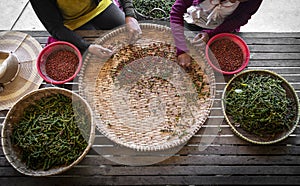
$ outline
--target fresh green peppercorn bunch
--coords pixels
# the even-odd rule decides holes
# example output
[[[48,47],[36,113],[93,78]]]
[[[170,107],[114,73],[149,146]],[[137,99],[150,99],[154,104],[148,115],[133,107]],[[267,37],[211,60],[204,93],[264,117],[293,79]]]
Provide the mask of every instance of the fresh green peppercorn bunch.
[[[25,163],[27,167],[36,170],[40,169],[47,170],[55,166],[65,166],[70,164],[76,160],[83,152],[87,146],[87,142],[82,133],[79,127],[84,126],[89,124],[87,118],[81,108],[75,109],[77,102],[73,103],[71,98],[61,94],[55,94],[41,99],[26,108],[22,118],[14,126],[12,134],[12,143],[16,149],[17,148],[20,153],[21,160]]]
[[[159,19],[165,18],[169,17],[169,14],[171,10],[173,3],[174,5],[175,0],[133,0],[133,4],[136,11],[143,15],[154,18]],[[155,8],[157,8],[162,10],[164,11],[155,10]]]
[[[278,133],[290,128],[293,124],[293,119],[296,114],[295,103],[293,103],[291,98],[288,97],[286,91],[282,85],[283,81],[280,79],[269,75],[253,74],[247,74],[246,76],[234,81],[230,90],[226,94],[225,102],[226,104],[226,113],[232,118],[234,125],[242,127],[245,130],[253,134],[256,134],[260,136],[271,135]]]

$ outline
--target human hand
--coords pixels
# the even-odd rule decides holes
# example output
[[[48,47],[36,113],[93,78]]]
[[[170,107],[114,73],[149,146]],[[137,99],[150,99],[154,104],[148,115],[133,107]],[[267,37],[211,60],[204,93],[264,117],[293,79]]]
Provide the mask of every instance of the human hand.
[[[205,32],[201,32],[197,34],[194,38],[192,42],[193,45],[201,48],[205,48],[206,43],[208,42],[209,38],[208,34]]]
[[[193,20],[199,20],[201,17],[201,13],[203,10],[203,8],[201,7],[195,6],[195,7],[194,9],[191,13]]]
[[[102,47],[101,45],[95,44],[91,44],[88,49],[88,51],[95,55],[96,55],[101,58],[108,58],[112,56],[114,52],[111,50],[107,48]]]
[[[125,19],[126,25],[127,31],[128,29],[129,36],[129,40],[130,44],[132,44],[136,42],[139,38],[142,33],[142,32],[139,25],[137,20],[133,17],[126,17]]]
[[[188,67],[191,63],[191,57],[186,53],[182,53],[184,54],[180,54],[177,58],[177,60],[178,64],[182,66],[183,67]]]

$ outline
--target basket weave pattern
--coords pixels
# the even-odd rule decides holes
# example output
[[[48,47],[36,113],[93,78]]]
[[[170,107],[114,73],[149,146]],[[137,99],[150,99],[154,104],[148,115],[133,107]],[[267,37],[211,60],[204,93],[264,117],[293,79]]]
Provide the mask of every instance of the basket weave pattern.
[[[229,81],[224,90],[222,97],[222,107],[223,113],[227,122],[230,126],[232,130],[236,135],[249,142],[256,144],[263,144],[261,145],[273,144],[283,140],[289,136],[296,128],[299,121],[300,116],[300,112],[299,99],[292,85],[286,80],[281,76],[272,71],[266,70],[247,70],[238,74],[233,78]],[[286,95],[292,102],[295,106],[296,110],[296,114],[292,120],[292,126],[289,126],[289,129],[286,129],[278,133],[274,134],[266,134],[262,136],[256,135],[258,134],[251,133],[245,130],[239,125],[237,125],[231,115],[227,114],[226,109],[226,104],[224,100],[226,99],[226,93],[231,90],[234,82],[250,74],[257,74],[271,77],[276,79],[280,79],[282,82],[281,86],[284,88]]]
[[[30,92],[23,97],[11,108],[6,117],[2,131],[2,139],[3,150],[6,157],[10,164],[17,170],[21,173],[31,176],[46,176],[58,174],[63,172],[69,169],[80,162],[85,156],[87,154],[93,143],[95,135],[95,124],[92,119],[92,113],[91,109],[85,100],[84,100],[78,95],[68,90],[59,88],[45,88]],[[49,96],[55,94],[62,94],[66,96],[71,98],[73,102],[80,102],[85,111],[86,116],[89,118],[90,124],[89,126],[78,126],[87,142],[87,147],[77,159],[77,160],[72,163],[71,164],[59,167],[54,167],[47,170],[32,170],[26,167],[25,162],[20,161],[20,155],[18,151],[11,143],[11,138],[13,130],[15,124],[19,122],[20,118],[23,117],[24,110],[30,105],[34,104],[36,101],[41,99],[41,98]]]
[[[191,72],[188,72],[175,63],[175,49],[171,32],[169,28],[164,26],[149,24],[142,24],[141,26],[143,33],[142,38],[135,44],[131,46],[126,45],[126,32],[124,28],[118,29],[106,35],[96,42],[107,47],[113,47],[118,49],[116,55],[105,62],[96,70],[89,67],[93,60],[93,56],[87,56],[83,66],[84,70],[79,79],[80,84],[79,88],[80,94],[86,97],[96,112],[97,122],[96,128],[107,137],[118,144],[131,148],[144,151],[162,150],[174,147],[184,143],[201,128],[209,114],[214,94],[214,78],[211,68],[205,64],[203,55],[198,58],[193,65]],[[203,77],[202,93],[206,93],[202,97],[195,87],[196,82],[193,76],[198,77]],[[91,83],[92,74],[97,77],[95,81]]]

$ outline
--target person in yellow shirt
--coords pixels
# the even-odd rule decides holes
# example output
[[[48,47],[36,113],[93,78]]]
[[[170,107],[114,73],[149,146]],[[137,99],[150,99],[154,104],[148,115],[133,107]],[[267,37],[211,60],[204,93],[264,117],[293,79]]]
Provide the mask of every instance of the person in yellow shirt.
[[[52,40],[60,40],[69,42],[73,44],[82,52],[87,50],[101,57],[107,57],[112,55],[113,51],[96,44],[89,43],[73,31],[77,30],[93,30],[91,29],[107,30],[112,29],[125,24],[128,30],[130,40],[136,39],[141,32],[141,30],[135,16],[132,0],[118,0],[123,9],[123,11],[111,0],[29,0],[37,16],[51,36],[49,43]]]

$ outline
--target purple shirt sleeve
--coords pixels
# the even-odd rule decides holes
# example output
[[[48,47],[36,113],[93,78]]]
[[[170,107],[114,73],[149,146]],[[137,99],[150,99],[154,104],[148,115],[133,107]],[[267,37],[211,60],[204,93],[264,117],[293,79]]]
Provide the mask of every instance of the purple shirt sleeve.
[[[224,22],[216,28],[211,30],[202,30],[207,32],[210,38],[219,33],[232,32],[237,29],[246,24],[253,14],[256,13],[262,2],[262,0],[250,0],[239,4],[239,5],[234,12],[224,20]],[[173,35],[174,39],[177,49],[177,56],[185,52],[189,52],[185,42],[184,30],[183,26],[184,24],[183,15],[191,5],[196,5],[204,1],[202,0],[176,0],[174,4],[170,13],[170,22]]]
[[[183,53],[188,52],[188,49],[185,42],[184,29],[184,21],[183,16],[185,12],[186,14],[187,8],[188,8],[193,4],[193,0],[176,0],[172,7],[170,14],[170,24],[174,40],[175,44],[177,48],[177,55],[179,55]]]

